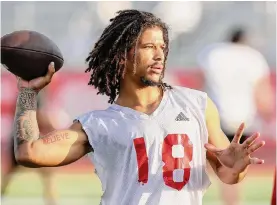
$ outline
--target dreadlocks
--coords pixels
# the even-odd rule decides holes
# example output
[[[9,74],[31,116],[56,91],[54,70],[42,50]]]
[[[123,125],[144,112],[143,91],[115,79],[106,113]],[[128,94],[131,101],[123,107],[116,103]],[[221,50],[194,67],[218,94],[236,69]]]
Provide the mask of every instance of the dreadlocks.
[[[118,15],[114,18],[110,19],[110,25],[105,28],[100,38],[96,43],[94,48],[89,54],[86,60],[89,65],[85,72],[92,72],[88,85],[92,85],[98,90],[98,94],[104,94],[110,97],[108,103],[113,103],[116,97],[119,93],[120,85],[120,78],[124,75],[126,66],[119,63],[122,59],[127,59],[127,53],[133,46],[137,46],[138,39],[145,28],[157,26],[161,28],[163,32],[164,40],[167,45],[169,41],[168,36],[168,28],[159,18],[155,17],[152,13],[135,10],[124,10],[117,12]],[[169,52],[168,46],[167,46],[165,51],[165,63]],[[164,88],[172,88],[162,81],[161,86]]]

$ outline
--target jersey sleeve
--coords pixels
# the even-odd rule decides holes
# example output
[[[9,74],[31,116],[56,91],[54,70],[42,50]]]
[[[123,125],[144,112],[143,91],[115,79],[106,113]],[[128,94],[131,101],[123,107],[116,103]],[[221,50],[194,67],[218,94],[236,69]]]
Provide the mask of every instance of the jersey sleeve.
[[[204,114],[206,111],[207,105],[207,101],[208,97],[207,93],[203,92],[198,92],[197,90],[197,99],[200,110],[203,111]]]
[[[207,93],[201,91],[195,90],[191,90],[192,94],[193,95],[195,96],[196,106],[198,106],[198,107],[200,111],[199,113],[201,116],[202,121],[203,125],[202,127],[203,131],[204,134],[201,136],[204,143],[208,143],[208,132],[206,124],[206,112],[208,97]]]
[[[88,140],[90,144],[93,149],[93,152],[88,153],[88,157],[94,165],[96,172],[103,173],[106,167],[110,166],[113,162],[114,158],[113,153],[115,153],[110,151],[117,148],[115,146],[111,146],[114,142],[112,138],[114,131],[109,123],[110,117],[105,111],[92,111],[85,114],[78,116],[73,122],[80,121],[82,128],[85,132],[87,134]],[[101,178],[102,176],[98,176]]]
[[[99,137],[97,125],[97,119],[93,113],[94,112],[90,112],[79,116],[75,119],[74,118],[74,122],[78,121],[81,123],[82,127],[83,131],[84,130],[88,137],[89,142],[93,149],[95,149],[97,146],[99,139]]]

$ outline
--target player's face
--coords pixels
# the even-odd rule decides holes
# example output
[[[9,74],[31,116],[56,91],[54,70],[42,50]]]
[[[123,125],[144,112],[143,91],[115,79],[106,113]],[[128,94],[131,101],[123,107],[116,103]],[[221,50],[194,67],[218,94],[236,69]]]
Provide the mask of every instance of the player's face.
[[[134,80],[140,84],[151,86],[159,85],[160,84],[164,69],[165,51],[166,46],[164,40],[163,35],[163,31],[158,27],[151,27],[153,28],[148,28],[143,31],[137,43],[131,50],[128,54],[128,58],[126,64],[127,68],[126,75],[130,76]]]

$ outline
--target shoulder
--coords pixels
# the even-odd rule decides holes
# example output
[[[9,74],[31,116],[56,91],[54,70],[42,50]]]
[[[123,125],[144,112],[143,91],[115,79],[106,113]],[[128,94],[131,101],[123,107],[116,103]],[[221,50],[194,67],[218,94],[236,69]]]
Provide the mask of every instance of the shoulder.
[[[215,104],[211,98],[207,95],[207,93],[197,90],[189,88],[178,86],[173,86],[172,92],[176,92],[175,96],[178,95],[180,96],[182,101],[188,102],[188,101],[195,107],[201,110],[205,115],[206,119],[212,119],[216,118],[219,114],[218,115],[218,110]]]
[[[95,110],[88,112],[82,114],[77,117],[76,118],[74,121],[78,121],[82,124],[95,124],[95,122],[103,122],[110,119],[115,118],[115,114],[117,114],[110,108],[108,108],[104,110]]]
[[[179,86],[172,86],[172,88],[170,92],[174,99],[178,99],[185,102],[192,103],[190,104],[195,105],[198,107],[202,110],[204,110],[206,109],[207,101],[207,93],[206,93],[202,91],[185,87]]]
[[[200,98],[205,98],[206,100],[207,96],[207,93],[206,93],[202,91],[186,87],[178,86],[172,86],[171,92],[173,93],[185,95],[189,97]]]

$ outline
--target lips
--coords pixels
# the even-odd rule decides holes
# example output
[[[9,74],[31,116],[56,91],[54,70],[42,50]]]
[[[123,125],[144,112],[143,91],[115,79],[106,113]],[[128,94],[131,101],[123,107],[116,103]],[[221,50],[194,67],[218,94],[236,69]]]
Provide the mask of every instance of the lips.
[[[158,74],[161,74],[164,68],[163,64],[159,63],[155,62],[157,63],[152,64],[150,67],[151,71]]]
[[[157,74],[161,74],[163,70],[163,66],[161,65],[157,66],[159,65],[154,65],[156,66],[152,66],[150,67],[151,71]]]
[[[154,65],[156,66],[151,66],[152,70],[153,69],[163,70],[163,66],[161,65]]]

